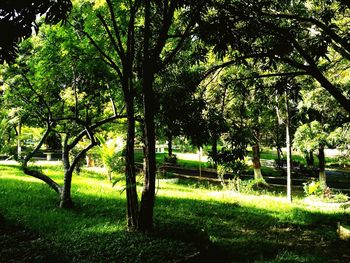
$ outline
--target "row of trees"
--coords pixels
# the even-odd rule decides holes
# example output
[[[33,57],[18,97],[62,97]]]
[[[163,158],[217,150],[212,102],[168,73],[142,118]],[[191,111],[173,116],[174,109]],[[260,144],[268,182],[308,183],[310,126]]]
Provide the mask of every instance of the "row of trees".
[[[285,133],[282,123],[287,123],[287,134],[294,134],[297,127],[289,124],[306,123],[297,132],[295,145],[309,156],[317,149],[322,164],[322,150],[328,141],[320,131],[334,131],[333,139],[345,134],[341,126],[347,122],[350,106],[347,94],[349,47],[347,39],[347,17],[350,8],[346,1],[245,1],[178,1],[174,0],[154,1],[113,1],[109,0],[83,1],[75,0],[70,14],[64,25],[48,26],[40,22],[40,32],[21,44],[16,61],[2,67],[3,100],[6,105],[2,113],[4,121],[8,111],[18,108],[20,122],[32,127],[47,127],[35,149],[20,160],[25,172],[48,183],[61,196],[61,207],[72,207],[70,188],[74,169],[87,152],[100,142],[95,135],[116,119],[126,120],[126,185],[128,227],[132,230],[150,230],[153,225],[156,169],[155,148],[156,137],[166,137],[170,148],[174,137],[187,136],[195,146],[210,144],[212,157],[215,163],[233,163],[244,158],[248,145],[252,146],[255,178],[261,178],[260,151],[261,142],[276,147],[281,154]],[[43,174],[28,167],[28,162],[51,134],[56,134],[62,141],[62,159],[65,172],[64,186],[59,185]],[[140,204],[137,195],[134,150],[138,129],[144,146],[145,165],[144,186]],[[13,57],[13,50],[2,48],[8,57],[2,56],[8,60]],[[311,142],[303,145],[308,126]],[[57,13],[65,13],[70,9],[69,1],[66,6]],[[17,40],[29,34],[23,34],[11,42],[15,48]],[[86,144],[79,151],[76,147],[81,140]],[[25,12],[16,12],[11,15],[27,16]],[[20,25],[15,19],[6,22]],[[10,14],[9,7],[0,11]],[[2,135],[2,140],[11,140]],[[46,20],[52,16],[47,12]],[[218,147],[221,141],[225,147]]]

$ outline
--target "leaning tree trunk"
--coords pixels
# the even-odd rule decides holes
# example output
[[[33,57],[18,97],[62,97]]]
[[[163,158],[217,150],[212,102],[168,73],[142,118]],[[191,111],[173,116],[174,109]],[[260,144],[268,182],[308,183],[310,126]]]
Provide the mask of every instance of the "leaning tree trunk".
[[[255,180],[264,181],[264,179],[261,172],[260,152],[260,150],[259,143],[256,143],[256,144],[252,146],[253,156],[252,162],[253,164],[254,174],[254,178]]]
[[[322,185],[326,186],[326,181],[325,164],[325,160],[324,145],[320,144],[319,147],[318,160],[319,158],[319,180]]]
[[[45,132],[37,145],[32,152],[26,155],[21,161],[21,167],[23,171],[25,174],[33,177],[43,181],[44,182],[58,194],[60,195],[62,191],[62,187],[57,183],[49,177],[41,172],[41,171],[31,169],[28,167],[28,163],[33,157],[40,149],[47,137],[51,130],[51,126],[48,122],[47,128]]]

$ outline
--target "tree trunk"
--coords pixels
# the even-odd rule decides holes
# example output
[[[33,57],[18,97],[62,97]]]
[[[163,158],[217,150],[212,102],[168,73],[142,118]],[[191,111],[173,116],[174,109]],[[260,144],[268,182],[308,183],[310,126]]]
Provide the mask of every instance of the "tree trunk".
[[[139,211],[138,203],[138,199],[136,185],[136,174],[135,170],[134,149],[135,131],[135,127],[134,108],[133,99],[130,99],[127,104],[128,126],[126,148],[126,184],[127,206],[127,216],[128,228],[131,232],[138,229],[138,209]]]
[[[139,230],[144,231],[150,231],[153,227],[153,213],[155,194],[156,165],[155,142],[155,125],[154,121],[155,113],[154,104],[155,98],[153,88],[153,83],[155,71],[154,67],[156,63],[150,51],[151,25],[151,0],[145,0],[145,25],[144,34],[143,57],[142,89],[143,97],[144,122],[146,162],[146,172],[144,176],[144,188],[142,194],[139,221]]]
[[[280,141],[281,143],[280,136],[280,125],[284,124],[283,123],[282,117],[280,115],[280,111],[278,107],[278,96],[276,93],[275,98],[276,104],[275,108],[276,114],[276,127],[275,131],[276,133],[276,142],[277,158],[277,162],[280,163],[283,157],[282,147]]]
[[[213,135],[212,141],[211,152],[212,157],[214,164],[215,169],[217,166],[217,155],[218,151],[217,149],[218,139],[216,135]]]
[[[48,122],[47,128],[45,132],[39,142],[35,148],[32,152],[27,154],[23,159],[21,163],[21,167],[24,173],[28,175],[43,181],[44,182],[58,194],[61,195],[62,189],[62,187],[52,179],[41,172],[37,170],[33,170],[29,168],[28,167],[28,163],[33,156],[38,152],[46,139],[48,135],[51,130],[51,126]]]
[[[292,184],[291,178],[292,158],[291,140],[290,133],[290,119],[289,104],[288,99],[289,101],[288,95],[286,90],[285,94],[286,114],[287,112],[286,121],[286,137],[287,157],[287,200],[291,202],[292,202]]]
[[[322,185],[326,186],[326,181],[325,164],[325,158],[324,149],[324,145],[320,144],[319,147],[319,152],[318,156],[319,162],[319,180]]]
[[[281,145],[277,145],[276,147],[277,155],[277,161],[281,161],[281,160],[283,157],[282,150],[280,146]]]
[[[61,195],[62,191],[62,187],[49,177],[44,174],[41,172],[36,170],[32,170],[30,169],[26,166],[22,166],[23,171],[25,174],[33,177],[43,181],[44,182],[58,194]]]
[[[172,157],[173,153],[172,144],[173,139],[172,134],[169,134],[168,137],[168,156],[171,157]]]
[[[73,171],[70,168],[69,152],[67,144],[68,142],[68,136],[67,134],[64,140],[62,154],[62,161],[64,168],[64,181],[63,188],[61,193],[60,202],[60,208],[66,208],[68,209],[73,207],[73,203],[71,197],[71,187],[72,175]]]
[[[144,182],[144,188],[142,194],[140,214],[139,223],[139,229],[142,231],[147,231],[153,229],[153,213],[155,193],[156,164],[155,143],[155,135],[154,112],[154,94],[152,89],[153,77],[149,75],[144,77],[144,96],[143,100],[144,108],[144,121],[145,143],[145,150],[146,170]]]
[[[313,66],[309,68],[310,73],[321,85],[323,87],[332,95],[347,112],[350,113],[350,102],[344,94],[325,77],[320,71],[315,64]]]
[[[305,152],[305,158],[307,163],[307,167],[310,168],[312,168],[314,165],[314,161],[313,152],[311,151],[309,152]]]
[[[22,134],[22,123],[21,118],[20,116],[18,126],[18,130],[17,147],[17,160],[21,160],[22,150],[21,136]]]
[[[62,208],[69,209],[73,207],[73,202],[71,198],[71,189],[72,175],[72,171],[70,170],[66,170],[65,168],[64,173],[64,183],[63,188],[61,194],[60,204],[60,208]]]
[[[260,150],[259,143],[256,143],[256,144],[252,146],[253,155],[252,164],[253,162],[254,175],[254,179],[257,180],[264,180],[261,171],[260,153]]]
[[[95,162],[92,154],[87,154],[86,157],[86,161],[87,167],[93,167],[95,166]]]
[[[313,168],[314,166],[314,156],[312,151],[310,151],[309,156],[310,163],[310,167]]]

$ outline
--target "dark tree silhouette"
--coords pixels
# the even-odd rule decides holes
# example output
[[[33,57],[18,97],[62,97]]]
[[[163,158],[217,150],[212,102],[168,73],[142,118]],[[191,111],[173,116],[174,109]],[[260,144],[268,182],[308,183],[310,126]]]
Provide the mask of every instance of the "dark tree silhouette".
[[[71,9],[72,5],[70,0],[2,0],[0,3],[0,30],[1,34],[0,41],[0,63],[13,60],[16,55],[18,47],[18,43],[23,39],[28,37],[32,34],[33,30],[37,30],[38,26],[35,24],[36,16],[45,15],[45,21],[52,24],[57,23],[65,19]]]

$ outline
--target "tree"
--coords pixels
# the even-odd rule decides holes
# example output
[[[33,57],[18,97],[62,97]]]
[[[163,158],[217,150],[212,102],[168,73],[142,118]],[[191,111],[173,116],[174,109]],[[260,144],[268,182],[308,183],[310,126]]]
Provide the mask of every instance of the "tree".
[[[156,77],[176,56],[182,48],[186,40],[190,38],[192,31],[196,25],[195,20],[201,11],[206,7],[202,1],[183,1],[169,0],[158,3],[149,0],[143,1],[122,1],[117,3],[107,0],[97,2],[93,5],[80,3],[80,9],[85,8],[89,11],[82,16],[77,17],[76,25],[84,33],[91,43],[99,52],[104,61],[115,71],[117,78],[121,85],[128,117],[128,132],[126,156],[126,173],[128,209],[128,225],[130,229],[146,231],[153,227],[153,213],[155,190],[156,161],[155,156],[155,116],[156,110],[154,106],[155,97],[154,82]],[[145,180],[139,209],[136,189],[134,158],[133,153],[135,133],[135,116],[134,102],[136,91],[140,91],[137,95],[142,95],[145,154]],[[104,32],[95,33],[100,27]],[[81,21],[81,17],[86,17],[85,22]],[[99,24],[98,28],[91,26]],[[137,90],[135,86],[141,87]]]
[[[60,207],[69,208],[73,206],[71,195],[71,183],[74,170],[92,147],[98,144],[95,134],[101,126],[124,116],[118,113],[108,83],[112,84],[109,71],[101,61],[85,56],[91,54],[92,49],[87,49],[88,44],[81,41],[72,29],[57,27],[42,28],[40,34],[22,43],[21,49],[22,53],[15,64],[8,66],[5,76],[6,91],[8,95],[8,101],[15,105],[20,106],[26,111],[26,121],[32,125],[41,126],[46,126],[46,129],[34,150],[21,159],[22,169],[28,174],[44,181],[60,195]],[[53,131],[62,137],[62,161],[64,169],[64,183],[62,187],[50,178],[39,171],[33,170],[28,167],[28,162],[41,147]],[[103,116],[102,112],[109,106],[113,109],[112,116]],[[83,140],[87,142],[83,148],[76,147]]]
[[[258,60],[262,61],[273,75],[310,75],[337,100],[343,108],[350,112],[350,102],[346,95],[347,90],[345,85],[341,85],[331,74],[333,65],[339,66],[348,62],[350,49],[347,42],[346,17],[350,6],[342,1],[321,2],[317,1],[303,2],[282,2],[270,0],[271,1],[226,1],[218,2],[214,5],[216,12],[212,12],[201,21],[201,37],[214,46],[214,51],[221,56],[230,55],[233,59],[232,63],[244,60],[248,63],[254,63]],[[278,72],[279,64],[289,65],[294,72]],[[246,58],[251,58],[250,62]]]
[[[200,127],[204,127],[204,121],[202,117],[202,112],[205,106],[203,99],[198,96],[196,92],[198,87],[193,80],[198,78],[199,72],[199,59],[197,55],[196,43],[190,42],[191,46],[180,54],[174,61],[167,66],[166,70],[162,71],[157,78],[155,82],[155,90],[157,101],[159,105],[159,111],[157,108],[156,121],[156,126],[157,136],[164,137],[168,140],[168,157],[172,158],[172,142],[175,137],[184,136],[190,139],[197,146],[201,146],[204,136],[200,133],[206,131]]]
[[[325,130],[321,123],[317,121],[310,122],[312,123],[300,125],[295,134],[294,141],[294,146],[303,152],[312,152],[318,149],[319,169],[319,179],[322,184],[326,185],[325,161],[325,157],[324,150],[326,144],[328,140],[328,135]]]

